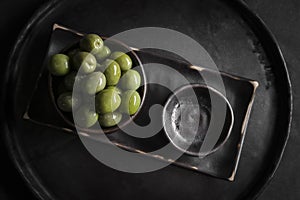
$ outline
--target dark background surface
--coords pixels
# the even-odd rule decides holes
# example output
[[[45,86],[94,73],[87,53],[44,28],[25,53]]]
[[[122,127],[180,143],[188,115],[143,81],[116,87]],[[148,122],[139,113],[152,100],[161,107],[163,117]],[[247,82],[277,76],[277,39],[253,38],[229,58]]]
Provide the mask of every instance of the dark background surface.
[[[300,92],[300,79],[297,78],[300,74],[300,1],[296,0],[245,0],[249,5],[266,23],[268,27],[272,30],[280,45],[287,62],[292,81],[294,100],[294,111],[292,129],[290,139],[288,144],[281,164],[274,178],[270,184],[260,197],[259,200],[289,200],[300,199],[300,164],[299,154],[300,148],[300,138],[298,135],[299,130],[300,104],[299,98]],[[41,5],[48,1],[44,0],[0,0],[0,7],[1,14],[0,21],[0,39],[2,46],[0,65],[2,68],[6,67],[6,60],[11,49],[19,33],[34,12]],[[1,166],[0,187],[0,199],[6,200],[17,199],[35,199],[28,188],[25,185],[23,180],[16,170],[14,166],[9,159],[2,139],[0,145]]]

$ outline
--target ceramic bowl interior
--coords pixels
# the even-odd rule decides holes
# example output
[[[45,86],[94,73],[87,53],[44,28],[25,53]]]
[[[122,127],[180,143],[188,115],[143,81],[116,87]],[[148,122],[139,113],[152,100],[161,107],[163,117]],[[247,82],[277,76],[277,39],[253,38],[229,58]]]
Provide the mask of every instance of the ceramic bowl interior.
[[[234,120],[234,116],[232,108],[225,96],[213,88],[204,85],[196,84],[184,86],[176,90],[169,98],[165,105],[163,113],[163,123],[165,132],[168,138],[175,147],[186,154],[203,157],[216,151],[224,144],[230,135]]]

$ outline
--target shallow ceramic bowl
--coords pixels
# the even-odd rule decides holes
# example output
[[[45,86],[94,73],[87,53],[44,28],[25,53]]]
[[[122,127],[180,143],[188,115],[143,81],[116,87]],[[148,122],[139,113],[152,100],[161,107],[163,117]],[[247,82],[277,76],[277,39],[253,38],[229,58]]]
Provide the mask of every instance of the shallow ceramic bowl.
[[[141,86],[136,90],[140,95],[141,99],[141,103],[139,108],[137,112],[130,116],[123,115],[122,119],[120,123],[116,125],[111,127],[99,128],[99,126],[95,125],[89,128],[85,128],[77,126],[75,126],[72,113],[67,113],[60,110],[57,105],[56,100],[59,95],[59,83],[61,83],[63,78],[54,76],[49,73],[49,90],[52,102],[56,110],[64,121],[69,125],[74,128],[81,131],[88,133],[105,133],[105,134],[114,132],[120,129],[128,124],[135,119],[144,103],[145,98],[147,89],[145,72],[141,61],[135,52],[131,50],[128,46],[120,41],[110,38],[102,37],[106,46],[110,48],[112,52],[115,51],[121,51],[125,52],[129,55],[132,60],[133,64],[132,68],[139,72],[141,76]],[[65,53],[70,50],[78,47],[78,42],[68,46],[61,51],[61,53]]]
[[[181,87],[178,89],[170,96],[165,105],[163,113],[163,122],[165,133],[172,144],[178,149],[189,155],[203,157],[208,155],[216,151],[226,142],[230,135],[234,122],[234,116],[232,108],[226,97],[214,88],[199,84],[193,84]]]

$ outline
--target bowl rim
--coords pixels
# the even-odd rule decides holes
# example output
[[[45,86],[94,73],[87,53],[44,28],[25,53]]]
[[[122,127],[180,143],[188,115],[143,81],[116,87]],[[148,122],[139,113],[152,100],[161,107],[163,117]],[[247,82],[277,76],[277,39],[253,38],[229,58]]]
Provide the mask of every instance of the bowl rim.
[[[170,142],[174,145],[173,146],[182,152],[189,155],[193,156],[197,156],[201,158],[202,158],[211,154],[215,152],[221,148],[227,141],[229,138],[231,134],[234,123],[234,113],[231,105],[229,101],[221,92],[214,88],[210,86],[204,84],[200,84],[196,83],[198,84],[190,84],[182,86],[176,89],[168,98],[164,106],[162,116],[163,123],[163,127],[165,134]],[[178,146],[173,140],[170,136],[166,127],[168,126],[166,123],[167,110],[166,109],[167,107],[171,102],[177,94],[188,88],[205,88],[213,92],[219,96],[225,101],[230,113],[231,118],[231,122],[225,138],[221,143],[217,145],[216,143],[215,147],[211,150],[206,152],[200,152],[196,153],[191,151],[185,150]],[[228,113],[228,109],[226,109],[227,111]]]
[[[143,87],[143,91],[141,97],[141,102],[139,107],[136,113],[132,115],[129,116],[125,121],[121,121],[120,125],[116,125],[111,127],[106,127],[99,129],[84,128],[76,125],[58,108],[53,90],[53,83],[52,85],[53,79],[52,75],[49,71],[48,74],[48,88],[50,95],[51,101],[55,109],[60,116],[64,121],[65,122],[75,130],[80,131],[91,134],[107,134],[115,132],[119,130],[127,125],[133,121],[140,112],[144,104],[146,98],[147,90],[147,80],[145,71],[142,62],[136,53],[126,44],[118,40],[111,38],[103,36],[99,36],[105,41],[106,40],[116,43],[116,44],[121,46],[128,50],[125,54],[129,53],[133,55],[137,62],[136,64],[140,67],[141,71],[142,81],[143,79],[142,85],[139,87]],[[77,42],[61,50],[60,53],[78,44],[79,40]],[[100,124],[99,125],[101,128]]]

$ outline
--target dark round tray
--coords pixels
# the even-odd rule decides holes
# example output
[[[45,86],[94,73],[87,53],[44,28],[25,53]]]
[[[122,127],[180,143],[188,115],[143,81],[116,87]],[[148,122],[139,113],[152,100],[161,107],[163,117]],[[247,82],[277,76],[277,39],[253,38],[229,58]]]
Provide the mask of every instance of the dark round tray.
[[[6,87],[1,89],[5,99],[2,109],[6,112],[4,131],[5,140],[11,156],[26,181],[38,197],[42,199],[114,199],[118,198],[167,199],[252,199],[257,197],[276,171],[288,139],[291,119],[292,107],[291,88],[285,62],[275,39],[260,19],[241,1],[197,0],[187,1],[130,1],[67,0],[63,1],[51,1],[37,11],[22,32],[11,54],[4,76]],[[242,153],[239,168],[234,182],[230,182],[174,166],[170,166],[158,171],[142,174],[128,174],[111,169],[99,163],[85,150],[77,136],[65,134],[61,131],[38,125],[23,120],[23,115],[45,56],[54,21],[84,32],[100,32],[104,35],[112,35],[128,29],[146,26],[156,26],[174,29],[188,35],[200,43],[210,53],[220,70],[258,81],[260,85],[257,92],[250,119]]]

